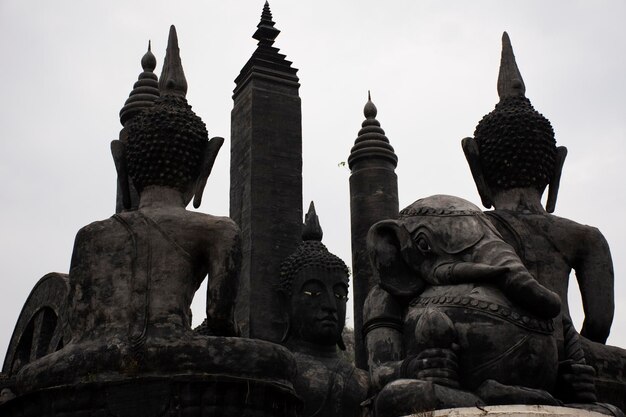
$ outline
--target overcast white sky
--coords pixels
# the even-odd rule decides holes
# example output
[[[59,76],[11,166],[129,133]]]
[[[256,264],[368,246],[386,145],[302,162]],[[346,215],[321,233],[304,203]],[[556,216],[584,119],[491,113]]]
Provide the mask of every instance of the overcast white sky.
[[[399,155],[398,175],[401,208],[424,196],[441,193],[457,195],[480,205],[459,141],[472,135],[476,124],[498,101],[496,89],[502,31],[508,30],[531,103],[553,123],[558,144],[569,147],[556,214],[600,228],[611,246],[616,271],[616,314],[609,343],[626,347],[626,185],[626,1],[420,1],[328,0],[306,1],[271,0],[271,8],[281,34],[275,44],[300,70],[303,124],[304,203],[315,200],[328,248],[350,264],[348,168],[343,166],[359,129],[368,88],[379,110],[378,118]],[[207,124],[210,135],[227,138],[208,184],[201,212],[228,215],[230,110],[233,81],[257,44],[252,38],[264,0],[226,1],[116,1],[100,2],[4,0],[0,2],[0,79],[4,88],[0,105],[0,257],[3,274],[0,296],[0,355],[3,359],[18,314],[33,285],[47,272],[68,270],[74,236],[81,226],[110,216],[114,210],[116,177],[108,146],[120,130],[118,114],[141,70],[140,61],[150,38],[160,71],[170,23],[177,26],[183,63],[189,86],[188,101]],[[575,323],[580,326],[582,315],[575,283],[569,298]],[[199,293],[194,303],[194,323],[202,320],[205,295]]]

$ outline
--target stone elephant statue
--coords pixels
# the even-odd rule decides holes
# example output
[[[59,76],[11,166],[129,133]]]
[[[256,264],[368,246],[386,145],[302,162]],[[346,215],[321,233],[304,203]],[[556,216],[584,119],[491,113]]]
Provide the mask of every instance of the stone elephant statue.
[[[381,221],[374,225],[368,234],[368,245],[374,267],[379,271],[381,287],[395,296],[412,297],[428,286],[454,285],[466,283],[487,282],[495,286],[514,302],[541,318],[552,318],[557,316],[560,310],[560,300],[558,296],[538,283],[525,267],[512,247],[503,241],[499,233],[478,207],[460,198],[442,195],[436,195],[418,201],[401,211],[399,219]]]
[[[378,222],[369,230],[368,241],[371,261],[379,282],[369,294],[364,307],[364,330],[373,389],[379,392],[372,403],[377,416],[396,416],[437,409],[479,405],[591,403],[595,402],[592,368],[585,364],[578,336],[570,322],[566,326],[565,346],[559,346],[554,333],[553,319],[559,315],[560,301],[558,295],[540,285],[526,269],[512,247],[505,242],[480,209],[468,201],[452,196],[436,195],[419,200],[400,212],[399,218]],[[602,411],[612,414],[603,406],[594,406]]]

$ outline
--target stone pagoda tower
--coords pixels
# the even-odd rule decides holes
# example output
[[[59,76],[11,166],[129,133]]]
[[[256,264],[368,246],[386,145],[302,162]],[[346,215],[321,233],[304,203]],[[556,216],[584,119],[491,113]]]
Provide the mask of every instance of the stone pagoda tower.
[[[294,251],[301,240],[302,214],[302,158],[301,103],[298,91],[300,86],[297,71],[273,43],[280,32],[275,26],[267,1],[253,38],[258,40],[258,46],[237,77],[233,96],[234,106],[231,115],[231,161],[230,216],[241,228],[243,244],[243,260],[237,312],[237,319],[244,336],[279,341],[284,331],[274,288],[279,276],[281,261]]]
[[[367,357],[363,337],[363,325],[362,310],[365,299],[375,283],[367,252],[366,242],[367,234],[371,226],[378,221],[397,217],[399,211],[397,177],[395,171],[398,159],[376,116],[377,109],[368,93],[368,101],[363,109],[366,119],[363,123],[349,157],[348,162],[351,171],[350,184],[351,221],[354,309],[355,349],[355,363],[358,368],[367,369]]]

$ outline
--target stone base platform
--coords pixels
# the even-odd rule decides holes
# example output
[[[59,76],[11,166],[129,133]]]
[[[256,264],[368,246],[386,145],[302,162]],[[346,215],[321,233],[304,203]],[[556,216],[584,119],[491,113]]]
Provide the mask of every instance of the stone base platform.
[[[296,417],[301,407],[301,401],[296,395],[292,387],[270,382],[223,376],[204,376],[195,378],[187,375],[179,377],[156,378],[140,377],[117,382],[98,382],[55,387],[37,391],[20,396],[0,406],[0,416],[7,417],[166,417],[172,416],[197,417],[221,416],[228,417]]]
[[[406,417],[606,417],[606,414],[574,408],[538,405],[502,405],[498,406],[472,407],[463,408],[445,409],[413,414]]]

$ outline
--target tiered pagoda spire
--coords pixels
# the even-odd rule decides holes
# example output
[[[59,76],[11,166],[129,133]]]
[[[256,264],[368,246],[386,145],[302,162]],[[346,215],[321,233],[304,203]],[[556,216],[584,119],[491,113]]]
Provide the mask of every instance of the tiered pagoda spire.
[[[269,4],[266,0],[256,32],[251,36],[259,42],[257,48],[240,72],[239,76],[235,79],[236,87],[234,91],[234,97],[238,94],[239,90],[243,88],[252,76],[261,77],[275,77],[281,79],[283,83],[290,83],[299,88],[299,79],[296,74],[298,70],[292,67],[292,62],[286,59],[286,55],[279,53],[279,49],[273,46],[276,38],[281,32],[275,26]]]
[[[257,40],[259,40],[259,45],[268,46],[272,46],[276,38],[281,31],[274,27],[275,23],[272,19],[272,15],[270,9],[269,4],[266,0],[261,16],[261,20],[257,26],[257,30],[252,37]]]

